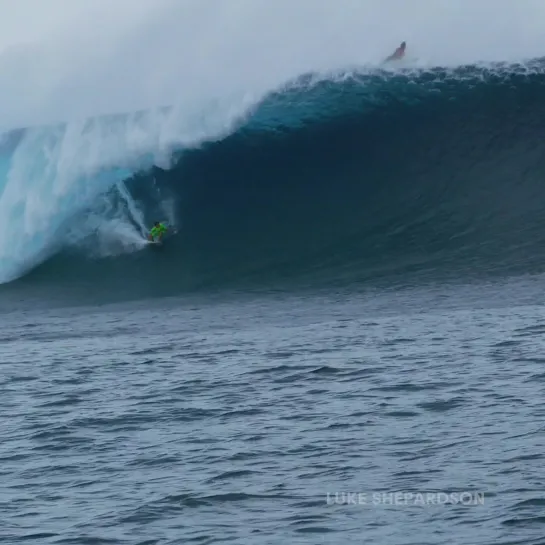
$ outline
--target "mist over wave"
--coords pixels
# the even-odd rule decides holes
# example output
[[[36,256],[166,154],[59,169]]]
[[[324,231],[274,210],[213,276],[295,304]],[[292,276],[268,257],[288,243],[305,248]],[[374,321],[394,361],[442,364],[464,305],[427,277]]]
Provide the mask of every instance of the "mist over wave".
[[[479,62],[515,61],[542,56],[545,46],[541,23],[545,14],[545,7],[540,0],[528,0],[518,3],[502,0],[483,0],[477,3],[466,0],[418,0],[408,3],[391,0],[301,0],[295,3],[284,0],[272,3],[267,0],[241,0],[235,4],[203,0],[119,0],[114,3],[106,0],[77,4],[68,0],[52,0],[46,4],[37,0],[20,0],[15,7],[7,0],[3,0],[0,32],[0,85],[3,91],[0,106],[0,125],[9,128],[55,123],[105,114],[131,113],[138,110],[177,104],[185,107],[187,113],[206,110],[208,103],[247,93],[258,98],[304,73],[334,71],[352,66],[376,66],[402,40],[408,40],[410,59],[422,66],[454,66]],[[32,25],[25,16],[33,13]]]
[[[538,263],[541,164],[543,64],[526,59],[541,55],[545,41],[534,20],[545,11],[541,3],[418,2],[419,9],[386,2],[261,2],[254,0],[230,5],[162,0],[154,3],[140,2],[126,19],[127,4],[97,8],[94,17],[73,10],[55,34],[6,49],[0,59],[0,83],[5,91],[0,107],[3,126],[19,128],[5,133],[0,150],[0,282],[12,281],[43,263],[27,280],[89,276],[109,270],[117,277],[148,274],[160,260],[172,273],[170,291],[222,280],[306,275],[310,282],[357,281],[413,269],[524,270]],[[178,225],[180,232],[160,256],[151,255],[143,240],[150,223],[157,217]],[[403,38],[409,42],[409,58],[396,69],[379,63]],[[95,25],[100,14],[108,13],[108,25]],[[141,274],[130,268],[137,260]]]

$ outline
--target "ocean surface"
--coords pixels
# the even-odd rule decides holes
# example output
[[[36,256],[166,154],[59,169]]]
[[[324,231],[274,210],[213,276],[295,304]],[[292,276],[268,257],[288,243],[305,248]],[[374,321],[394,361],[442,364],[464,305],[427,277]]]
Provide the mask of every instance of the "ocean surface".
[[[212,106],[200,119],[182,120],[176,107],[7,131],[0,145],[0,467],[1,541],[10,544],[106,545],[379,543],[388,544],[542,544],[545,533],[544,420],[545,146],[545,63],[539,59],[530,62],[463,66],[458,68],[348,69],[326,74],[305,74],[240,107],[227,123]],[[175,228],[161,247],[149,246],[144,237],[155,219]],[[180,136],[189,125],[203,129],[190,143]]]

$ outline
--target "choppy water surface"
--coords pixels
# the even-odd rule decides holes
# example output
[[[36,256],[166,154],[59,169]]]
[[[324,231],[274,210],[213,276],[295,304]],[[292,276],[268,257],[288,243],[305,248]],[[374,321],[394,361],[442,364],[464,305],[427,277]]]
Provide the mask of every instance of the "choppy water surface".
[[[2,536],[6,543],[88,544],[287,543],[541,543],[544,531],[543,433],[545,368],[543,353],[544,316],[536,288],[514,281],[506,285],[403,292],[287,295],[159,300],[106,307],[61,309],[30,313],[19,311],[2,316],[1,340],[0,433]],[[484,494],[484,501],[445,503],[439,494],[463,493]],[[431,494],[423,505],[403,494]]]

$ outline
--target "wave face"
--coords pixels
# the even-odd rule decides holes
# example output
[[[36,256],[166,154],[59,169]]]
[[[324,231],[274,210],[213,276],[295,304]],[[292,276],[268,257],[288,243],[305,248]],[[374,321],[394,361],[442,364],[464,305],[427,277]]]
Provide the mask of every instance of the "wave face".
[[[153,293],[171,294],[206,287],[301,282],[310,287],[400,281],[408,275],[423,275],[427,280],[451,276],[462,280],[492,274],[518,274],[541,270],[545,209],[542,197],[545,172],[544,121],[545,64],[538,60],[532,63],[461,67],[453,70],[414,70],[337,73],[326,78],[308,75],[250,105],[242,101],[224,117],[210,111],[209,125],[198,146],[184,146],[182,124],[175,108],[61,126],[13,132],[4,139],[2,173],[5,184],[0,202],[0,268],[3,282],[19,278],[23,284],[87,285],[104,284],[138,293],[159,273],[161,281]],[[147,227],[156,217],[177,225],[179,232],[160,249],[151,248],[142,240]]]

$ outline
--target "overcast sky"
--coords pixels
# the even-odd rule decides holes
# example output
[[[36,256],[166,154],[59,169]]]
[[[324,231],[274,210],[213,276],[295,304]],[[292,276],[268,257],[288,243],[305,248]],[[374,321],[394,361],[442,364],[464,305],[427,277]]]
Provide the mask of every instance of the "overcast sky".
[[[94,28],[96,33],[100,35],[100,26],[105,25],[117,25],[124,26],[123,19],[131,23],[145,18],[151,11],[156,10],[163,4],[163,0],[0,0],[0,48],[10,45],[27,42],[37,42],[52,38],[57,34],[67,34],[70,29],[90,31]]]

